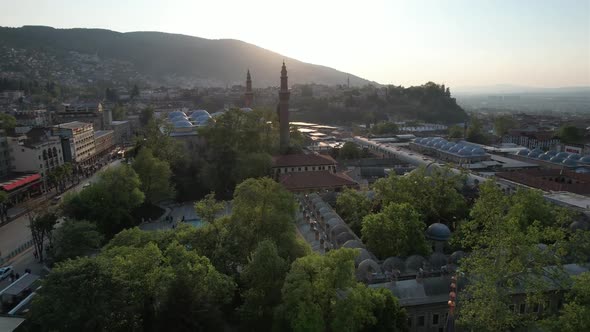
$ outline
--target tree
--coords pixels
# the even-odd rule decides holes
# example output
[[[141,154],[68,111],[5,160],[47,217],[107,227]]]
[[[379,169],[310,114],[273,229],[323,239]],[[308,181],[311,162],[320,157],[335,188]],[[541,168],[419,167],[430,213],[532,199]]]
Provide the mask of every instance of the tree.
[[[134,85],[130,94],[130,98],[133,99],[137,97],[139,97],[140,93],[139,89],[137,85],[138,84],[134,84]]]
[[[481,121],[477,117],[472,117],[469,124],[466,135],[466,140],[470,142],[481,144],[487,144],[488,139],[483,129]]]
[[[496,135],[501,137],[507,134],[509,130],[510,130],[517,127],[518,123],[509,115],[502,115],[494,118],[494,130]]]
[[[133,168],[141,180],[140,190],[144,193],[146,201],[154,204],[160,201],[173,197],[174,193],[174,189],[170,181],[172,174],[169,164],[165,161],[155,158],[151,150],[147,148],[142,148],[137,155],[132,165]]]
[[[461,260],[461,268],[469,281],[463,292],[459,320],[460,324],[476,330],[505,330],[531,326],[536,318],[533,314],[520,315],[511,310],[513,291],[517,289],[526,295],[525,300],[530,305],[543,305],[556,285],[563,285],[569,277],[563,270],[561,263],[566,252],[565,233],[557,223],[546,220],[545,206],[546,202],[533,198],[540,193],[528,194],[517,193],[514,197],[505,196],[502,192],[491,180],[481,185],[480,195],[471,212],[471,220],[461,226],[461,242],[464,248],[472,248],[471,253]]]
[[[69,219],[64,222],[61,225],[54,233],[53,247],[51,251],[51,256],[54,262],[59,262],[89,254],[93,250],[98,249],[103,239],[103,235],[98,232],[96,224],[83,220],[78,221],[78,220]]]
[[[350,188],[346,188],[343,192],[338,195],[336,202],[336,211],[338,214],[349,226],[356,234],[360,234],[363,218],[371,212],[372,208],[372,202],[367,196],[365,192],[360,192]]]
[[[154,118],[154,110],[152,107],[148,107],[142,110],[141,109],[140,117],[139,117],[141,125],[144,126],[148,125]]]
[[[561,141],[565,143],[579,143],[580,141],[583,137],[583,131],[580,129],[574,126],[570,125],[565,125],[559,128],[558,135]]]
[[[358,145],[352,142],[347,142],[340,148],[339,153],[339,157],[343,159],[355,159],[360,158],[360,157],[362,153],[360,149],[359,150]]]
[[[543,325],[547,326],[550,330],[556,331],[573,332],[590,330],[590,272],[585,272],[581,274],[573,277],[573,286],[571,290],[566,296],[566,302],[558,317],[552,316],[544,320]]]
[[[112,112],[113,120],[120,121],[125,120],[126,118],[126,108],[120,105],[116,105],[113,109]]]
[[[358,253],[356,249],[345,249],[332,250],[324,256],[313,254],[297,259],[292,265],[286,277],[282,290],[283,303],[277,308],[277,327],[283,330],[288,329],[296,332],[303,331],[407,331],[407,317],[389,290],[382,290],[370,289],[356,281],[354,271],[354,259]]]
[[[448,132],[449,138],[463,138],[464,134],[464,129],[459,126],[451,126],[450,128],[449,126]]]
[[[376,198],[384,208],[390,203],[407,203],[419,212],[425,219],[427,225],[437,222],[441,222],[450,224],[466,215],[467,211],[467,206],[465,200],[459,191],[464,186],[465,180],[462,175],[456,175],[447,169],[432,169],[428,170],[420,168],[404,176],[397,176],[392,172],[389,177],[380,179],[375,182],[373,187],[376,193]]]
[[[371,130],[372,134],[377,135],[394,134],[398,133],[399,129],[397,125],[395,123],[391,122],[383,122],[376,124]]]
[[[57,223],[57,215],[51,212],[47,213],[38,214],[34,211],[29,210],[28,214],[29,220],[29,228],[30,228],[34,246],[39,258],[40,263],[44,261],[45,240],[51,241],[51,234],[54,228]]]
[[[278,255],[278,251],[276,246],[272,241],[264,240],[258,244],[257,248],[251,255],[248,262],[240,276],[244,286],[242,293],[242,297],[244,302],[239,309],[242,318],[252,330],[269,330],[273,321],[273,311],[281,302],[281,289],[287,272],[289,267],[287,261]]]
[[[368,215],[363,219],[362,226],[362,238],[368,249],[382,259],[393,256],[408,256],[414,254],[426,255],[428,252],[428,247],[424,235],[424,231],[426,227],[419,213],[414,210],[411,205],[404,203],[400,204],[390,203],[382,212]]]
[[[4,113],[0,113],[0,129],[7,130],[13,129],[16,125],[16,118],[13,116],[9,114]]]
[[[69,194],[64,197],[63,208],[66,215],[75,219],[82,220],[84,219],[96,223],[98,228],[105,237],[109,238],[124,228],[132,226],[137,223],[131,216],[131,211],[143,203],[145,197],[139,188],[141,183],[138,175],[132,168],[126,165],[121,165],[116,168],[111,168],[100,173],[98,181],[91,186],[76,194]]]
[[[59,263],[48,276],[33,302],[30,318],[35,327],[42,331],[153,331],[162,330],[187,331],[216,329],[221,323],[221,307],[230,301],[235,288],[233,281],[228,277],[216,271],[207,258],[198,255],[174,241],[161,250],[156,243],[150,242],[142,246],[110,246],[95,258],[84,257]]]
[[[211,192],[205,196],[205,198],[195,203],[195,209],[198,216],[207,223],[212,224],[215,220],[219,212],[221,212],[224,208],[223,202],[218,202],[215,198],[215,192]]]
[[[236,183],[240,183],[245,180],[249,178],[258,178],[268,176],[270,176],[271,172],[272,164],[272,159],[271,155],[265,152],[258,152],[256,153],[251,153],[239,155],[238,158],[234,176]]]

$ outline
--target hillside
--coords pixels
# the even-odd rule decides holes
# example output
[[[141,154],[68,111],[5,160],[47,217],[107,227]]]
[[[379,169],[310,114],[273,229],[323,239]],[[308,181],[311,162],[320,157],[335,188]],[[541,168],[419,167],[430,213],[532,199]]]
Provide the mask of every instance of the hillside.
[[[19,28],[0,27],[0,73],[5,77],[35,79],[51,79],[73,84],[104,80],[127,82],[131,80],[142,80],[156,84],[184,86],[198,85],[205,86],[223,86],[243,83],[247,67],[252,71],[255,88],[279,85],[280,66],[284,58],[288,65],[290,84],[313,83],[332,85],[345,83],[349,74],[327,67],[305,63],[241,41],[225,39],[213,40],[183,35],[154,32],[135,32],[123,33],[99,29],[58,29],[40,26],[26,26]],[[360,86],[371,82],[350,74],[350,84]]]

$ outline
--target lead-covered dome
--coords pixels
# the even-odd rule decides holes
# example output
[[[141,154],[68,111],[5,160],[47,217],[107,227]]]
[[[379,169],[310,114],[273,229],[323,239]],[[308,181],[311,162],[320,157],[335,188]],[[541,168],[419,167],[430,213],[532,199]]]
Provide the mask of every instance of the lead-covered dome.
[[[451,234],[450,230],[445,224],[439,223],[433,223],[427,228],[426,233],[426,237],[432,240],[439,241],[446,241],[450,238]]]

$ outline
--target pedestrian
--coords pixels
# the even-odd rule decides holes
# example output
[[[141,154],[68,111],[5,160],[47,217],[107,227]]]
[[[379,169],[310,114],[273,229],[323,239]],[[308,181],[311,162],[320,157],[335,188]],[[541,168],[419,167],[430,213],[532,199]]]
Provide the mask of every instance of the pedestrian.
[[[14,271],[11,271],[10,276],[11,283],[13,281],[14,281],[15,276]]]
[[[37,259],[38,258],[38,254],[36,250],[34,252],[34,258]]]

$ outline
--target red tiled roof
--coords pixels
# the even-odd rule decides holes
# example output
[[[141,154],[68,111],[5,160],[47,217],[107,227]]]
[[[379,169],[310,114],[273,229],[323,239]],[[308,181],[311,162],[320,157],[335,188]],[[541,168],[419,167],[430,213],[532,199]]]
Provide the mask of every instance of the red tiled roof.
[[[309,166],[334,165],[338,162],[328,155],[314,154],[293,154],[291,155],[282,155],[273,157],[273,167],[288,167]]]
[[[338,188],[346,186],[349,187],[355,187],[359,185],[354,180],[344,173],[337,173],[335,174],[328,171],[312,171],[308,172],[296,172],[284,174],[280,177],[279,182],[291,191],[316,190]]]

